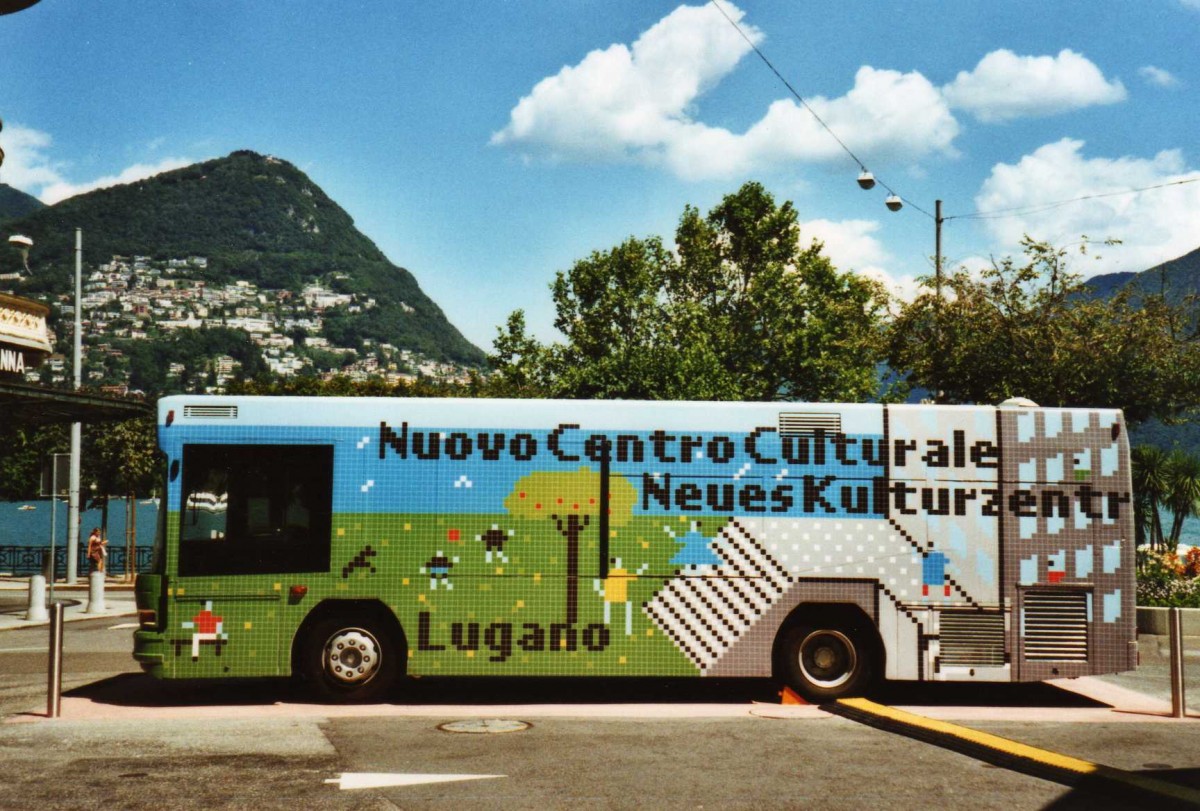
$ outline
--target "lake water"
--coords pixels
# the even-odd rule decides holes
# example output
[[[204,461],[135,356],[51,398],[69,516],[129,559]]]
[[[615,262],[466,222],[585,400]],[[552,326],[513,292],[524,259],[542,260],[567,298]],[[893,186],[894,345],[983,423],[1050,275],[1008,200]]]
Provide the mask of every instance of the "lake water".
[[[49,498],[15,502],[0,502],[0,545],[46,547],[50,546],[52,507]],[[158,507],[155,501],[139,500],[137,504],[137,546],[152,547],[157,518]],[[125,500],[114,498],[110,500],[108,515],[108,539],[112,545],[125,545]],[[57,500],[56,546],[66,546],[68,507],[66,500]],[[92,528],[101,526],[101,509],[82,511],[80,542],[84,544]],[[31,506],[33,510],[21,508]]]

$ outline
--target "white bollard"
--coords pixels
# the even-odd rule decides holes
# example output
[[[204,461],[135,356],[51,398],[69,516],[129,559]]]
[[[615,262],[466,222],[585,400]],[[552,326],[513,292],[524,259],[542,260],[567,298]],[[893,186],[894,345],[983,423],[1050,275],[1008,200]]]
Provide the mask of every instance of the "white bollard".
[[[37,622],[46,622],[49,618],[46,606],[46,578],[40,574],[36,574],[31,577],[29,582],[28,605],[26,616],[26,621]]]
[[[106,610],[104,593],[105,579],[105,573],[102,571],[94,571],[89,576],[89,602],[85,612],[89,614],[102,613]]]

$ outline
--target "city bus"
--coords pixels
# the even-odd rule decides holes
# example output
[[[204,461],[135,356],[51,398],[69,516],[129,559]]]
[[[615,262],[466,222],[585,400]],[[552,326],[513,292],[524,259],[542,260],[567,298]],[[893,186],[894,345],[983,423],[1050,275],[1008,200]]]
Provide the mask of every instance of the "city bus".
[[[773,677],[813,702],[861,693],[877,679],[940,681],[1030,681],[1123,671],[1136,667],[1134,544],[1128,433],[1120,410],[1038,408],[1025,400],[992,406],[200,396],[182,395],[159,401],[157,430],[167,472],[152,572],[138,577],[134,658],[150,673],[165,680],[296,676],[326,701],[377,701],[404,676],[548,676]]]

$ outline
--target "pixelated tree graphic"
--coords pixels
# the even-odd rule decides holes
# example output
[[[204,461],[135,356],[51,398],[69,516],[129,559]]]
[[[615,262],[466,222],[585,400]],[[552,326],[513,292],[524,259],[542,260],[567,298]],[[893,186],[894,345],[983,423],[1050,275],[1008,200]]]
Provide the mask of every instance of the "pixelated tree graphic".
[[[576,471],[539,471],[530,473],[518,480],[504,503],[505,509],[515,517],[552,521],[557,531],[567,541],[566,623],[573,624],[578,619],[578,583],[580,538],[587,528],[598,521],[600,516],[601,478],[599,472],[583,467]],[[623,526],[630,521],[637,494],[631,483],[620,475],[611,475],[609,485],[609,526]]]

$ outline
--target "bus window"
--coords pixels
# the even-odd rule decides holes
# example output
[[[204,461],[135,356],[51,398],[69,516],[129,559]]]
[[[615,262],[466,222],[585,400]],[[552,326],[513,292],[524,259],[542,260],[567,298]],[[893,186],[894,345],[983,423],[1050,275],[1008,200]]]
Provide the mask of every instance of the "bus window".
[[[333,446],[231,445],[185,445],[183,451],[183,486],[179,554],[179,575],[184,576],[328,571],[332,506]]]

